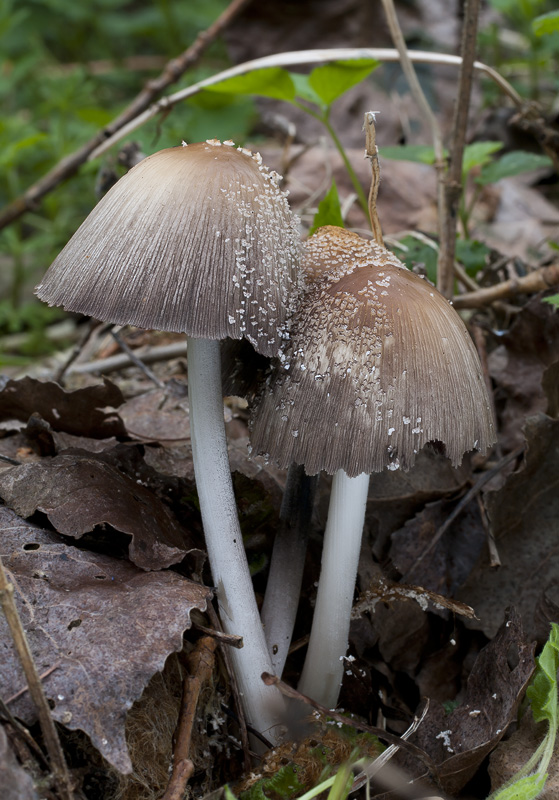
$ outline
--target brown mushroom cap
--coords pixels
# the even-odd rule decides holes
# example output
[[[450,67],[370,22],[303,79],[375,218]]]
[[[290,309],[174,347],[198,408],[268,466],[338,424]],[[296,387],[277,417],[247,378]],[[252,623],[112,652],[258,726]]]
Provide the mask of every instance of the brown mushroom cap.
[[[258,351],[268,355],[277,353],[295,295],[300,240],[284,194],[277,187],[277,175],[264,169],[259,156],[214,140],[207,142],[163,150],[147,157],[122,178],[100,201],[50,267],[35,293],[45,302],[114,323],[186,333],[193,337],[214,339],[246,337]]]
[[[417,452],[429,441],[441,441],[454,466],[460,463],[465,452],[476,448],[483,451],[495,441],[493,417],[475,347],[461,318],[436,289],[403,266],[394,255],[381,246],[346,230],[329,226],[318,230],[307,242],[302,266],[310,284],[295,316],[285,354],[286,365],[277,368],[262,393],[252,419],[251,440],[253,452],[266,455],[284,469],[293,462],[304,465],[309,476],[323,469],[331,474],[342,468],[349,476],[412,466]]]

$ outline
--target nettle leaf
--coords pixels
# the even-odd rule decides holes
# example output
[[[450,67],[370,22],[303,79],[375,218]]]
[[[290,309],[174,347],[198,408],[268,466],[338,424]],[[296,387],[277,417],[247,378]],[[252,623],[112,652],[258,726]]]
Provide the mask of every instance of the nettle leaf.
[[[339,97],[355,85],[363,80],[379,65],[379,61],[372,59],[362,59],[358,60],[339,61],[315,68],[309,75],[309,84],[319,97],[324,105],[329,106]]]
[[[484,166],[476,182],[484,186],[489,184],[494,183],[503,178],[515,176],[524,172],[543,167],[552,167],[553,163],[549,157],[541,154],[518,150],[507,153],[500,158]]]
[[[434,149],[426,145],[404,145],[400,146],[393,146],[383,147],[379,152],[381,158],[385,158],[393,160],[400,160],[416,162],[428,164],[433,164],[435,160]]]
[[[537,36],[542,36],[548,34],[552,34],[559,31],[559,11],[551,11],[537,17],[532,22],[532,31]]]
[[[319,203],[318,210],[314,217],[312,226],[308,235],[312,235],[317,229],[326,225],[332,225],[340,227],[344,227],[344,222],[342,217],[340,201],[336,185],[333,180],[331,187],[321,202]]]
[[[295,98],[295,85],[289,72],[279,67],[273,67],[253,71],[227,79],[221,82],[205,87],[204,92],[215,92],[223,94],[252,94],[290,101]]]
[[[475,167],[482,167],[490,162],[492,155],[503,147],[502,142],[492,141],[481,141],[465,146],[462,169],[464,175],[468,173]]]

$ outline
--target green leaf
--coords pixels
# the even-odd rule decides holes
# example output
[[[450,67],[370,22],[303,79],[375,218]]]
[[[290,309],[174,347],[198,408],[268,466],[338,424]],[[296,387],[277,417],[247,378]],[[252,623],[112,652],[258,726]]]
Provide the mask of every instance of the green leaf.
[[[428,278],[432,283],[436,283],[437,273],[437,264],[438,256],[437,249],[412,235],[402,237],[399,242],[402,247],[390,247],[410,271],[415,266],[419,264],[424,266]]]
[[[559,31],[559,11],[552,11],[539,16],[532,21],[532,31],[537,36],[541,36]]]
[[[492,141],[481,141],[465,146],[462,169],[464,175],[468,173],[475,167],[482,167],[490,162],[492,155],[503,147],[502,142]]]
[[[559,294],[556,294],[543,298],[543,302],[544,302],[548,303],[553,306],[557,309],[559,309]]]
[[[457,239],[456,244],[456,257],[464,266],[468,274],[474,276],[478,271],[486,266],[487,258],[490,252],[490,248],[483,243],[477,240],[471,240]]]
[[[295,87],[295,93],[296,97],[307,101],[316,105],[321,106],[322,102],[321,98],[311,86],[309,82],[309,75],[291,72],[290,75]]]
[[[337,61],[313,69],[309,77],[309,84],[326,106],[330,105],[339,97],[352,87],[364,80],[380,63],[373,59],[359,59],[361,60]]]
[[[534,800],[543,789],[546,781],[547,775],[534,774],[520,779],[512,784],[505,787],[492,796],[492,800]]]
[[[557,674],[559,667],[559,625],[553,622],[550,636],[537,661],[537,668],[531,684],[527,690],[527,696],[531,703],[533,717],[536,722],[547,720],[556,732],[558,723],[558,715]]]
[[[321,202],[319,203],[318,210],[314,217],[312,226],[308,235],[312,235],[317,229],[326,225],[332,225],[340,227],[344,227],[344,223],[342,218],[340,201],[336,185],[334,181],[332,181],[331,187]]]
[[[549,157],[539,154],[521,150],[510,152],[483,167],[481,173],[476,182],[484,186],[489,184],[494,183],[503,178],[515,176],[524,172],[543,167],[550,167],[554,165]]]
[[[230,78],[206,87],[205,91],[217,92],[223,94],[251,94],[289,101],[295,97],[295,87],[289,71],[277,67],[273,67],[251,71],[245,74]]]
[[[425,145],[404,145],[400,146],[393,146],[383,147],[379,149],[379,153],[380,157],[395,160],[402,160],[429,164],[433,164],[435,160],[434,151],[432,147]]]

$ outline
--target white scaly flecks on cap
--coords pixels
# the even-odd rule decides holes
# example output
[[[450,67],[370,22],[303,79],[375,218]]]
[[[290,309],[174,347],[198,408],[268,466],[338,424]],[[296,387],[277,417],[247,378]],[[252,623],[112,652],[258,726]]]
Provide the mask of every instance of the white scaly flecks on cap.
[[[140,162],[106,194],[60,253],[36,290],[41,300],[106,321],[168,331],[183,332],[195,338],[247,338],[259,352],[269,356],[277,353],[298,293],[297,263],[299,256],[299,235],[284,194],[277,186],[276,174],[266,170],[259,155],[212,140],[160,151]]]
[[[475,347],[461,318],[444,297],[428,283],[406,269],[391,252],[344,229],[327,227],[318,230],[306,243],[303,268],[309,283],[292,324],[290,338],[283,355],[284,367],[275,371],[260,397],[251,421],[251,442],[254,453],[263,454],[283,468],[292,463],[303,464],[309,476],[323,470],[331,474],[342,468],[350,477],[390,469],[409,469],[426,442],[441,441],[453,465],[458,465],[467,450],[485,451],[495,440],[493,416]]]

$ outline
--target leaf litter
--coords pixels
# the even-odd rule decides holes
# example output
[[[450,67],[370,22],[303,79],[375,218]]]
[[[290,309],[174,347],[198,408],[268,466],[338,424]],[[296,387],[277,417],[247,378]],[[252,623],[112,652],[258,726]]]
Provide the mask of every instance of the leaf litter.
[[[39,673],[51,672],[42,682],[55,719],[71,730],[82,729],[102,755],[121,772],[130,772],[131,765],[124,733],[127,712],[155,672],[161,671],[169,654],[182,649],[183,634],[191,625],[190,615],[193,609],[204,611],[211,596],[209,589],[172,571],[144,571],[128,562],[68,545],[60,536],[22,520],[11,510],[0,507],[2,552],[15,589],[15,596]],[[26,693],[9,702],[26,684],[2,615],[0,619],[0,649],[3,668],[0,674],[0,694],[8,703],[11,712],[29,725],[35,721],[35,711]]]
[[[100,753],[122,773],[132,769],[125,736],[127,714],[153,675],[161,671],[168,655],[180,649],[192,608],[204,609],[211,592],[167,568],[175,563],[183,574],[201,574],[201,532],[192,473],[187,404],[183,387],[156,391],[147,386],[128,400],[107,382],[70,391],[28,378],[9,382],[7,396],[0,395],[1,452],[20,453],[20,466],[1,465],[0,489],[14,533],[1,533],[8,564],[22,597],[21,611],[41,674],[56,665],[44,681],[55,719],[68,728],[84,730]],[[517,590],[498,595],[499,574],[487,566],[485,543],[487,534],[477,501],[470,503],[415,573],[416,558],[470,484],[471,463],[455,470],[433,449],[420,453],[416,467],[407,473],[381,473],[373,478],[367,513],[367,556],[361,558],[359,582],[362,604],[357,606],[351,632],[351,648],[341,699],[345,707],[372,716],[379,707],[370,686],[378,682],[385,687],[384,711],[394,730],[413,713],[418,691],[402,691],[401,678],[432,693],[432,709],[420,728],[421,746],[436,761],[446,791],[455,792],[473,775],[512,721],[533,663],[519,624],[503,625],[504,607],[519,600]],[[245,406],[231,399],[227,424],[231,456],[247,547],[269,554],[277,523],[284,473],[248,457]],[[551,475],[555,420],[540,413],[540,423],[527,423],[527,459],[533,462],[534,480],[541,491],[543,474]],[[553,359],[545,357],[525,392],[538,396],[537,407],[552,409],[555,388]],[[302,635],[310,620],[313,585],[318,576],[319,552],[311,540],[298,626]],[[522,591],[519,605],[530,627],[529,609],[554,609],[554,589],[550,581],[538,598]],[[509,698],[481,729],[475,711],[492,709],[491,696],[479,688],[485,682]],[[0,692],[8,698],[26,686],[13,655]],[[472,662],[483,644],[493,649],[483,659],[483,678],[476,681],[474,667],[466,690],[464,664]],[[324,485],[312,525],[315,538],[323,528],[328,487]],[[75,397],[97,418],[95,424],[69,419]],[[512,505],[508,499],[492,502],[489,491],[485,494],[491,524],[497,534],[498,508]],[[25,693],[9,706],[28,723],[34,716]],[[521,657],[516,671],[503,667],[512,643]],[[520,470],[509,492],[514,499],[529,475]],[[299,663],[297,650],[288,662],[286,675],[295,681]],[[443,700],[458,701],[451,721],[444,714]],[[508,570],[509,552],[497,535],[501,557]],[[547,396],[540,387],[547,374]],[[47,521],[56,532],[40,529]],[[507,385],[500,371],[503,396]],[[533,453],[538,440],[543,453]],[[265,559],[256,578],[265,573]],[[0,641],[9,649],[5,632]],[[107,681],[107,667],[115,671]],[[200,595],[189,595],[191,585]],[[100,575],[112,577],[107,585]]]

